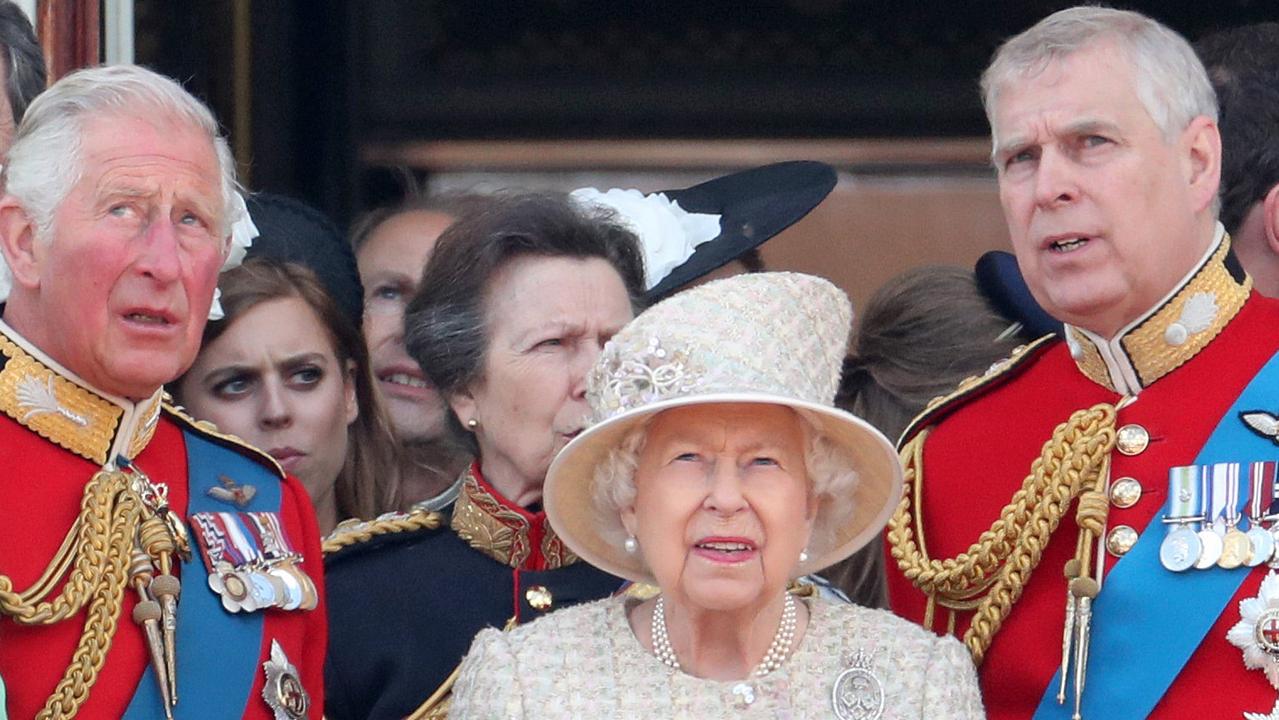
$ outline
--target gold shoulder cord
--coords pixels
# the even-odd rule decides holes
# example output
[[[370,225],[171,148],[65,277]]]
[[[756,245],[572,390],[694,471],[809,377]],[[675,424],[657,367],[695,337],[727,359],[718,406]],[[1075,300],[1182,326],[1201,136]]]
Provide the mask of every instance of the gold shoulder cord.
[[[85,701],[103,665],[114,636],[129,578],[131,552],[142,517],[143,502],[133,490],[128,476],[120,472],[99,470],[86,486],[78,517],[59,550],[40,579],[26,591],[15,593],[11,578],[0,574],[0,612],[22,625],[52,625],[76,615],[88,603],[89,608],[84,631],[67,669],[37,719],[74,717]],[[70,569],[61,592],[51,601],[45,600]]]
[[[349,546],[361,543],[382,535],[426,529],[431,530],[439,529],[443,521],[442,513],[433,511],[417,511],[410,513],[398,513],[372,521],[344,521],[322,543],[323,554],[327,556]]]
[[[1021,486],[993,524],[966,551],[953,558],[939,560],[928,557],[922,522],[923,447],[929,431],[922,431],[901,449],[907,490],[889,523],[888,537],[892,555],[905,576],[928,597],[923,625],[932,628],[937,603],[949,610],[948,632],[954,632],[957,611],[974,610],[972,621],[962,640],[979,666],[992,641],[1042,557],[1042,552],[1073,501],[1079,499],[1075,517],[1080,528],[1076,554],[1064,569],[1076,594],[1075,584],[1093,585],[1091,567],[1095,542],[1104,529],[1108,507],[1104,490],[1109,454],[1115,443],[1116,405],[1100,404],[1073,413],[1069,419],[1056,427]]]

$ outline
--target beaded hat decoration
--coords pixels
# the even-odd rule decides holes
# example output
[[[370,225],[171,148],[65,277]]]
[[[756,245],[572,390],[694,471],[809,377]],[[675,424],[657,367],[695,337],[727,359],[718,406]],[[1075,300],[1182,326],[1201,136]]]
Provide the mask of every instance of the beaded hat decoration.
[[[587,399],[591,409],[590,426],[563,449],[550,467],[544,489],[545,508],[556,531],[578,556],[616,575],[639,581],[652,581],[640,554],[628,554],[614,538],[623,534],[619,517],[603,517],[593,503],[595,470],[638,424],[663,410],[697,404],[732,403],[776,404],[807,412],[827,438],[846,452],[857,476],[850,518],[819,517],[817,525],[834,529],[827,543],[809,547],[809,559],[799,564],[796,574],[804,574],[836,563],[868,542],[885,524],[902,492],[901,466],[892,444],[868,423],[833,406],[852,320],[852,308],[845,294],[828,281],[809,275],[776,272],[740,275],[680,292],[643,312],[609,341],[588,377]]]

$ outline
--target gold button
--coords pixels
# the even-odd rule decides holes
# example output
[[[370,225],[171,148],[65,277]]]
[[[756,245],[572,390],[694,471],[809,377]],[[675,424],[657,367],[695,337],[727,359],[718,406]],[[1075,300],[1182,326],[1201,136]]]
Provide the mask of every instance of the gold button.
[[[539,611],[544,611],[550,608],[553,602],[553,597],[551,593],[545,586],[535,585],[528,589],[525,594],[526,599],[531,607]]]
[[[1113,556],[1120,557],[1127,553],[1136,543],[1138,539],[1138,532],[1131,527],[1126,525],[1118,525],[1110,530],[1107,535],[1106,542],[1107,549]]]
[[[1131,477],[1122,477],[1112,483],[1109,490],[1110,501],[1117,508],[1129,508],[1136,504],[1142,495],[1143,490],[1139,482]]]
[[[1150,437],[1148,431],[1142,426],[1135,424],[1130,424],[1122,427],[1117,431],[1117,439],[1116,444],[1118,451],[1127,456],[1134,456],[1139,454],[1147,448]]]

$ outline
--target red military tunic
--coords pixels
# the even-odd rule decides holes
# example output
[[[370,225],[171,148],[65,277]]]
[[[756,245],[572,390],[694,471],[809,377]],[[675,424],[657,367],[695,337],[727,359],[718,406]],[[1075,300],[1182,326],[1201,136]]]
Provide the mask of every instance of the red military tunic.
[[[1018,490],[1054,429],[1074,412],[1101,403],[1117,404],[1125,395],[1136,398],[1118,410],[1115,427],[1138,426],[1148,434],[1148,444],[1128,443],[1129,454],[1110,452],[1109,488],[1128,477],[1140,484],[1140,496],[1130,508],[1111,504],[1101,541],[1108,570],[1126,550],[1123,525],[1140,533],[1165,505],[1169,468],[1194,464],[1197,454],[1242,390],[1279,349],[1279,302],[1257,296],[1223,240],[1173,295],[1110,342],[1069,327],[1070,342],[1041,342],[928,410],[904,433],[903,444],[925,431],[920,502],[911,509],[923,531],[929,558],[951,558],[970,549]],[[993,720],[1032,717],[1059,666],[1067,595],[1063,567],[1075,555],[1078,530],[1073,505],[1053,535],[1021,596],[995,635],[979,669],[987,712]],[[1239,600],[1255,596],[1268,568],[1232,570],[1248,575],[1153,711],[1153,718],[1240,717],[1243,711],[1268,713],[1277,695],[1261,672],[1244,669],[1241,651],[1226,640],[1226,632],[1240,620]],[[903,555],[902,540],[890,529],[889,585],[892,610],[912,620],[923,621],[927,597],[901,573],[893,554]],[[1187,320],[1187,300],[1196,296],[1212,296],[1216,310],[1205,329]],[[1123,666],[1103,667],[1089,661],[1087,676],[1126,672]],[[938,606],[933,628],[944,633],[950,612]],[[969,626],[972,612],[958,612],[955,632],[961,636]],[[1150,603],[1176,603],[1176,597],[1151,597]],[[1273,460],[1279,457],[1279,444],[1272,455],[1245,460]],[[1269,409],[1279,413],[1278,391]],[[1143,663],[1140,656],[1125,659],[1127,663]],[[1067,688],[1067,706],[1073,704],[1071,688]],[[1140,430],[1124,439],[1140,439]]]
[[[186,522],[188,502],[187,438],[204,437],[270,469],[263,475],[280,484],[279,515],[286,534],[306,557],[302,565],[323,598],[322,569],[317,522],[304,489],[296,480],[284,477],[272,460],[230,439],[196,426],[190,419],[162,403],[162,391],[137,404],[95,392],[0,323],[0,412],[0,561],[0,575],[12,579],[15,591],[25,591],[45,570],[77,518],[86,484],[95,473],[118,455],[129,458],[155,482],[167,485],[170,506]],[[248,697],[182,698],[184,656],[225,652],[216,636],[178,645],[179,693],[176,718],[195,711],[203,717],[268,719],[277,717],[261,693],[267,677],[263,669],[275,640],[295,667],[311,699],[309,717],[322,717],[322,666],[327,636],[324,605],[311,612],[266,610],[252,679],[240,678],[242,687],[251,688]],[[7,692],[7,711],[13,720],[32,718],[43,707],[68,666],[85,627],[86,609],[54,625],[23,626],[0,614],[0,674]],[[142,630],[130,619],[138,595],[129,587],[103,666],[77,716],[84,718],[121,718],[125,713],[150,663]],[[178,608],[179,623],[189,594],[212,592],[201,577],[197,586],[184,580]]]

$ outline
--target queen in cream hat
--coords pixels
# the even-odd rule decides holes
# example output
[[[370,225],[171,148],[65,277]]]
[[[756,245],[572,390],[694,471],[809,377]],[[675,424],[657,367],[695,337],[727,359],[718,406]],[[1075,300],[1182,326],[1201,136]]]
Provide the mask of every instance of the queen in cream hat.
[[[853,315],[845,293],[821,278],[793,273],[740,275],[681,292],[643,312],[608,342],[587,379],[586,396],[593,414],[588,427],[562,450],[550,467],[545,484],[544,507],[559,538],[582,559],[608,572],[659,587],[656,598],[617,597],[560,610],[509,632],[482,631],[459,671],[451,719],[501,717],[741,717],[835,717],[841,719],[984,718],[971,660],[954,637],[940,638],[889,613],[787,592],[789,580],[846,558],[881,530],[902,492],[901,466],[890,442],[863,420],[832,407]]]
[[[739,276],[689,290],[644,312],[609,342],[588,379],[587,395],[593,414],[590,426],[560,453],[547,474],[545,505],[552,524],[569,546],[585,560],[616,575],[647,583],[654,580],[641,552],[629,552],[616,501],[634,493],[633,476],[620,470],[633,462],[622,449],[630,435],[664,411],[679,407],[728,404],[777,405],[793,409],[822,449],[819,478],[810,477],[817,505],[812,541],[789,575],[794,577],[825,568],[852,554],[882,529],[901,495],[901,466],[891,443],[868,423],[833,406],[852,320],[851,305],[843,292],[822,278],[792,273],[761,273]]]

